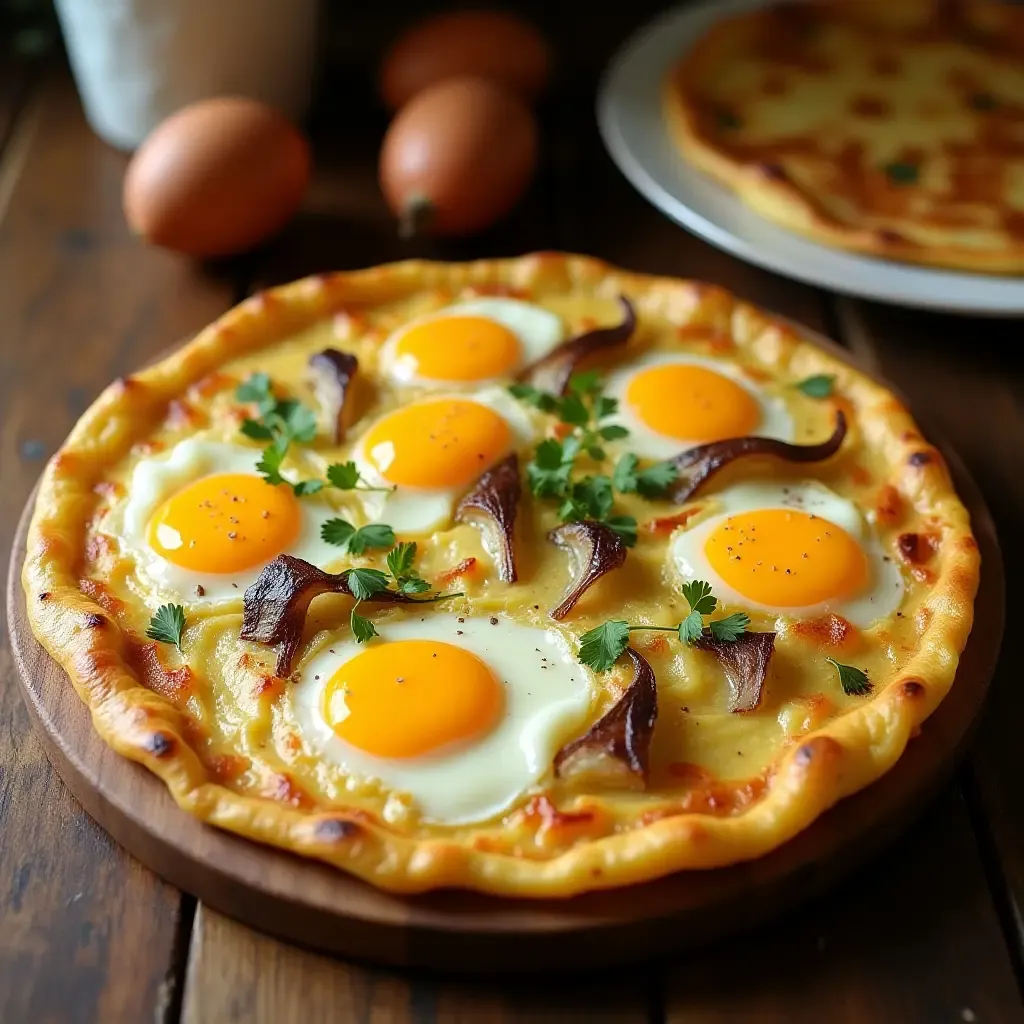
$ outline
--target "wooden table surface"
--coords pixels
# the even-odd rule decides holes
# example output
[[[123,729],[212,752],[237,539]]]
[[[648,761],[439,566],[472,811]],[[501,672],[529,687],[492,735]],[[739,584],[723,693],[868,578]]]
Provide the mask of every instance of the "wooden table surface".
[[[223,918],[159,880],[116,846],[67,794],[30,729],[6,646],[0,650],[0,1022],[25,1022],[422,1022],[563,1020],[682,1022],[1023,1022],[1024,801],[1021,797],[1024,642],[1014,623],[1024,605],[1011,570],[1007,637],[986,713],[971,752],[954,781],[903,838],[829,896],[749,935],[703,951],[600,976],[489,980],[398,973],[329,959],[276,941]],[[385,122],[363,73],[326,75],[311,127],[318,149],[317,173],[303,212],[277,241],[242,259],[205,267],[146,247],[130,236],[121,214],[120,191],[125,159],[91,134],[61,58],[0,64],[0,547],[7,551],[19,513],[45,461],[101,387],[212,320],[254,288],[327,269],[348,269],[408,256],[455,259],[553,248],[585,252],[637,270],[707,279],[832,335],[896,382],[919,417],[949,438],[974,473],[995,515],[1008,568],[1021,565],[1020,521],[1024,518],[1024,383],[1020,367],[1021,324],[924,314],[837,297],[748,266],[684,233],[633,193],[599,146],[592,110],[596,73],[623,36],[658,5],[632,2],[625,13],[588,16],[586,40],[565,29],[557,40],[564,63],[559,87],[543,108],[544,164],[537,185],[509,223],[463,244],[399,243],[375,186],[375,156]],[[374,36],[357,46],[343,33],[334,53],[351,70],[392,27],[373,22]]]

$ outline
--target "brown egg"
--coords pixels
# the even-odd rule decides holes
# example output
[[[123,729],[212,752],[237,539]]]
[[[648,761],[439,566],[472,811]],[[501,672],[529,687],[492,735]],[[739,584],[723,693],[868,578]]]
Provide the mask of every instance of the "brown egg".
[[[398,113],[386,134],[380,157],[379,176],[383,192],[405,235],[417,231],[442,236],[462,236],[479,231],[509,213],[528,185],[537,163],[538,132],[531,112],[520,98],[490,82],[473,78],[449,79],[420,93]]]
[[[220,97],[201,101],[180,110],[155,128],[132,157],[124,179],[123,207],[131,229],[153,244],[198,257],[225,255],[247,250],[279,230],[297,210],[310,177],[310,153],[305,137],[281,114],[254,100],[238,97]]]
[[[532,101],[542,93],[550,77],[551,55],[548,44],[533,26],[511,15],[495,11],[461,11],[433,17],[413,27],[395,42],[384,58],[380,76],[381,95],[389,109],[397,110],[424,89],[444,79],[466,75],[488,78]]]

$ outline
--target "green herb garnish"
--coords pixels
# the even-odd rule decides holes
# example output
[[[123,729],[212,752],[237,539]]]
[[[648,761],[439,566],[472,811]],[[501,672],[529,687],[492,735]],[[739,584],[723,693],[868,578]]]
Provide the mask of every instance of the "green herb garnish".
[[[391,525],[377,523],[368,524],[358,529],[342,518],[337,517],[325,521],[321,528],[321,538],[327,543],[341,547],[346,554],[360,555],[369,549],[391,548],[397,542]]]
[[[713,613],[717,606],[717,599],[711,595],[711,586],[705,581],[693,581],[680,588],[692,611],[676,626],[631,625],[624,620],[610,620],[584,634],[580,640],[579,658],[581,662],[598,671],[605,671],[611,667],[626,648],[630,632],[638,631],[654,631],[675,632],[683,644],[692,645],[706,635],[720,642],[734,642],[746,632],[750,619],[745,613],[735,613],[727,617],[709,622],[705,630],[704,617]]]
[[[865,671],[852,666],[841,664],[831,658],[824,659],[837,669],[841,686],[846,695],[855,696],[864,696],[874,688]]]
[[[820,374],[807,377],[793,386],[808,397],[819,399],[830,397],[834,392],[835,375],[827,374]]]
[[[184,610],[181,605],[167,604],[158,608],[156,612],[152,617],[146,632],[147,637],[158,642],[170,644],[181,650],[182,638],[186,623]]]

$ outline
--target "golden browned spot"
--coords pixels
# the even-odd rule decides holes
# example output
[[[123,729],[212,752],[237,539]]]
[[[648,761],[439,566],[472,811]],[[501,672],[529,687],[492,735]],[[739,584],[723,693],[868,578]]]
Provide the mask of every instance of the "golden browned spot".
[[[201,378],[189,388],[188,394],[193,400],[197,398],[209,398],[221,391],[234,388],[238,382],[235,378],[227,374],[216,371]]]
[[[788,83],[786,79],[783,75],[776,73],[769,73],[765,77],[761,85],[761,92],[767,96],[777,96],[784,95],[788,89]]]
[[[73,474],[77,472],[80,464],[79,460],[72,452],[66,451],[58,451],[54,456],[51,464],[54,470],[58,475]]]
[[[207,755],[204,760],[209,773],[213,780],[222,784],[235,781],[251,767],[251,762],[249,758],[239,755],[227,753]]]
[[[254,688],[253,695],[258,700],[266,697],[275,698],[283,692],[284,680],[275,675],[268,675],[264,674],[260,676]]]
[[[96,563],[104,557],[112,555],[116,552],[117,544],[115,540],[107,534],[93,533],[88,537],[85,547],[85,553],[86,561],[90,563]]]
[[[104,498],[113,500],[124,496],[126,492],[124,485],[118,482],[106,481],[101,481],[93,486],[93,492],[99,496]]]
[[[173,737],[158,731],[147,735],[143,743],[143,748],[149,753],[161,758],[169,756],[174,751],[175,745]]]
[[[742,780],[717,780],[708,774],[703,781],[697,782],[668,808],[648,812],[641,819],[647,824],[665,817],[687,813],[710,814],[718,816],[727,816],[742,812],[759,799],[767,789],[769,776],[767,772]]]
[[[977,542],[973,536],[968,535],[958,538],[957,545],[959,549],[965,552],[973,552],[978,550],[978,546]]]
[[[910,570],[912,577],[919,582],[926,584],[931,584],[935,582],[936,576],[932,570],[926,567],[915,565]]]
[[[781,164],[770,161],[764,161],[757,163],[756,168],[761,175],[768,180],[783,181],[788,179],[788,175],[785,169]]]
[[[314,836],[318,841],[326,843],[337,843],[354,838],[360,834],[361,830],[360,826],[352,820],[341,818],[325,818],[317,821],[314,826]]]
[[[876,516],[879,524],[885,526],[894,526],[903,518],[903,500],[898,490],[890,484],[885,484],[880,489],[875,504]]]
[[[131,376],[122,376],[115,379],[111,386],[115,394],[122,395],[141,391],[145,390],[145,385],[135,377]]]
[[[798,621],[793,624],[793,632],[803,639],[816,643],[819,647],[843,650],[851,650],[859,646],[860,634],[856,627],[843,617],[832,613],[828,613],[820,617]]]
[[[853,98],[850,104],[850,111],[858,116],[868,118],[880,118],[888,116],[891,111],[890,104],[882,97],[867,95],[861,95]]]
[[[130,636],[125,645],[125,659],[143,684],[147,688],[173,702],[178,702],[184,699],[191,690],[194,678],[191,668],[186,664],[172,670],[166,667],[161,660],[157,642],[144,643]]]
[[[123,613],[125,607],[123,602],[113,594],[104,582],[86,577],[79,580],[79,588],[85,595],[89,597],[109,614],[116,617]]]
[[[184,399],[172,399],[168,406],[168,410],[164,425],[171,430],[176,430],[201,426],[206,420],[205,414],[190,403]]]
[[[314,800],[292,776],[285,772],[271,774],[268,778],[263,795],[298,809],[311,809],[315,804]]]
[[[531,798],[522,809],[521,814],[524,821],[529,823],[542,832],[554,829],[562,829],[592,824],[596,816],[592,811],[564,812],[555,807],[546,795],[539,795]]]
[[[702,341],[706,343],[713,352],[725,353],[735,351],[735,342],[729,333],[709,324],[688,324],[677,327],[677,335],[682,342]]]
[[[644,524],[643,529],[652,534],[665,536],[669,534],[679,527],[685,526],[689,519],[700,513],[701,507],[694,507],[682,511],[672,516],[656,518],[648,521]]]
[[[911,565],[921,565],[930,560],[937,549],[939,543],[938,538],[930,534],[912,533],[903,533],[897,539],[897,549],[902,558]]]
[[[855,464],[849,468],[849,475],[851,482],[858,486],[867,486],[871,481],[871,475],[869,471],[859,464]]]
[[[921,682],[914,679],[907,679],[901,685],[901,691],[906,698],[915,700],[926,695],[926,686]]]
[[[153,439],[134,444],[131,450],[133,454],[144,456],[152,455],[160,452],[164,450],[166,446],[163,442]]]
[[[438,575],[436,582],[439,587],[446,586],[454,580],[461,577],[474,574],[477,566],[477,559],[474,557],[467,557],[451,568]]]
[[[631,642],[636,646],[640,648],[644,653],[654,656],[660,656],[666,654],[670,649],[670,645],[664,634],[660,633],[652,634],[640,634]]]

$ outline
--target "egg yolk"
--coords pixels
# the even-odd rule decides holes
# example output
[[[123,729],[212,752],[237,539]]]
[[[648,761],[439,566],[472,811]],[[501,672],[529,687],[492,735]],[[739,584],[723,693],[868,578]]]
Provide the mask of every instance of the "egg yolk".
[[[467,742],[491,730],[504,708],[504,694],[501,684],[481,658],[459,646],[431,640],[410,640],[379,643],[344,663],[327,682],[322,699],[322,716],[341,739],[372,755],[389,758],[408,758],[424,755],[458,742]]]
[[[164,559],[185,569],[209,573],[233,573],[266,563],[292,544],[299,532],[301,515],[298,503],[290,489],[283,485],[275,486],[252,474],[226,473],[203,477],[186,486],[164,501],[149,521],[147,535],[148,545]]]
[[[418,402],[383,417],[368,432],[364,445],[368,457],[385,479],[394,484],[424,488],[462,487],[474,480],[508,450],[511,438],[509,427],[503,418],[489,407],[474,401],[458,398]]]
[[[724,582],[745,598],[760,604],[781,607],[800,607],[853,595],[866,587],[869,576],[867,559],[858,541],[836,524],[804,511],[779,509],[762,509],[730,516],[711,532],[705,543],[705,553],[711,566]]]
[[[418,375],[428,378],[456,381],[479,381],[509,375],[518,365],[521,359],[520,343],[516,335],[501,324],[481,316],[451,316],[429,320],[411,327],[397,341],[394,352],[398,358],[411,364]]]
[[[748,391],[727,377],[699,365],[676,363],[651,367],[640,371],[631,377],[624,398],[639,419],[652,430],[667,437],[703,443],[747,435],[756,427],[760,419],[759,405]]]

